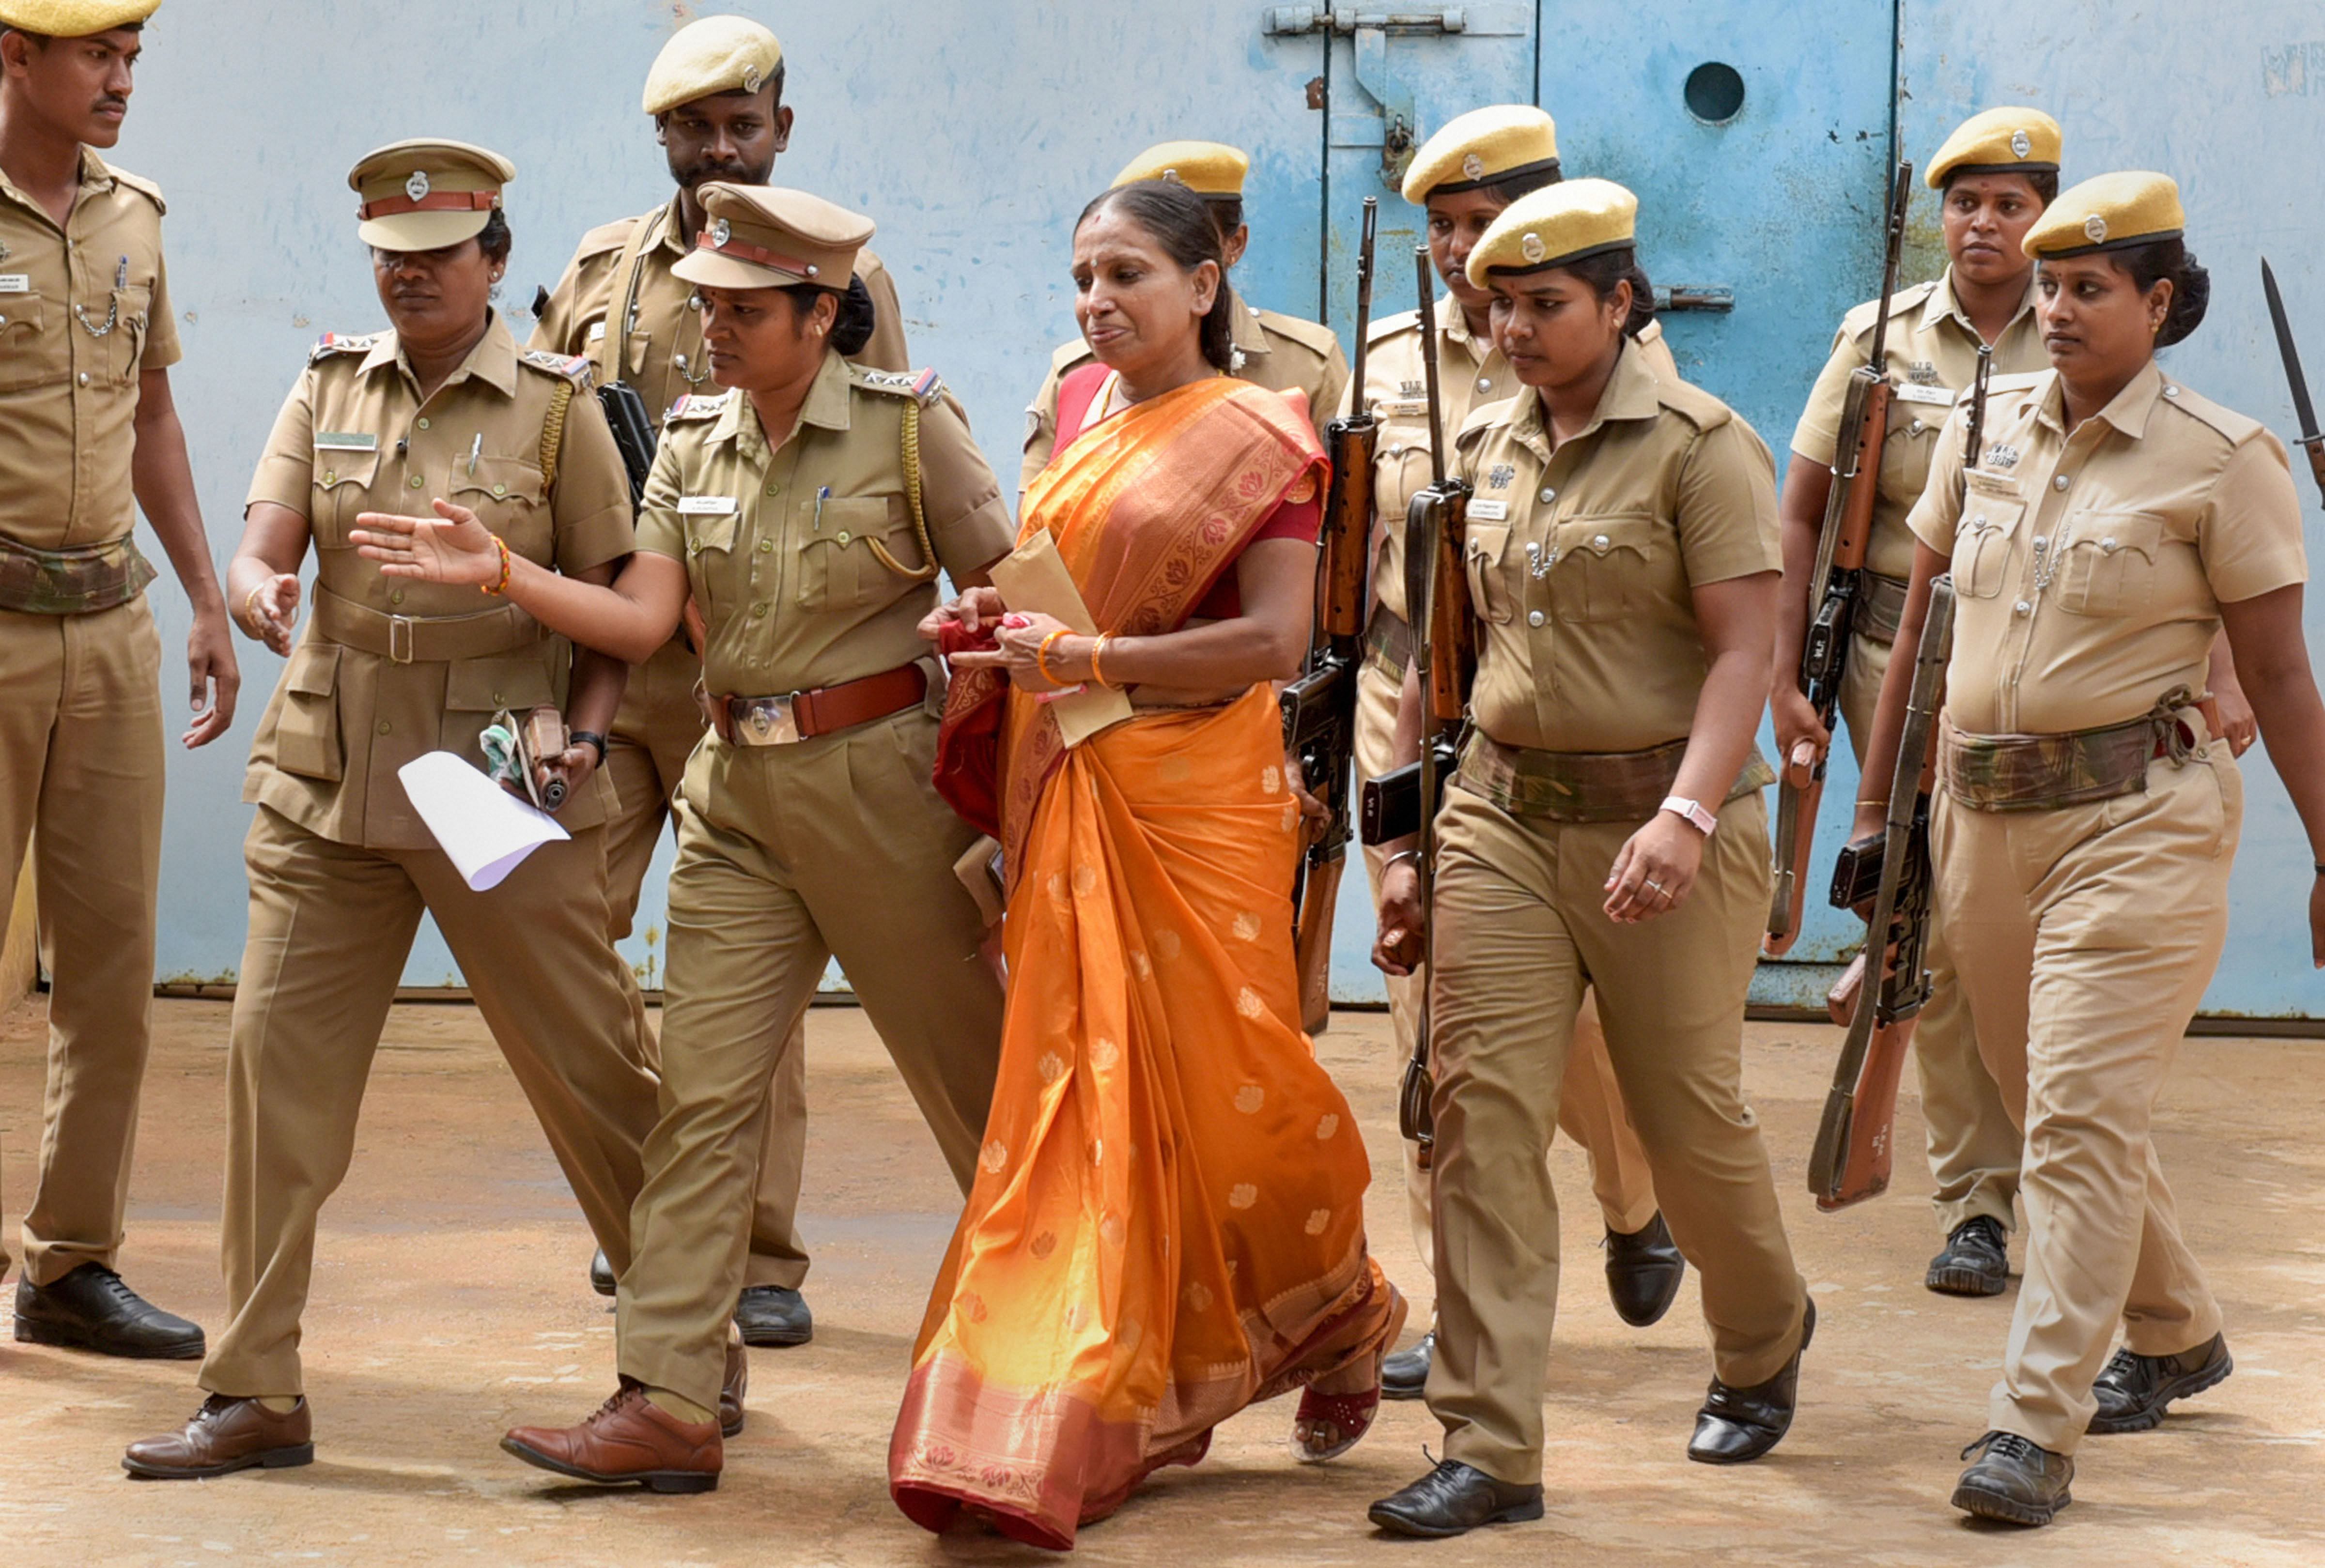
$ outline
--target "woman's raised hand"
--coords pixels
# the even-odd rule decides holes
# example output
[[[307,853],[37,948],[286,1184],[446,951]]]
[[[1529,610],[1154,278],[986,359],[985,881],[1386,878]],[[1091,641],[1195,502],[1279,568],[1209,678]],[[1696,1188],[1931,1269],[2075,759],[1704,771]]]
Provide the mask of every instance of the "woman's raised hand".
[[[964,632],[975,632],[985,623],[996,621],[1006,612],[998,591],[988,586],[969,588],[957,598],[940,605],[919,623],[919,633],[925,641],[937,641],[945,624],[959,624]]]
[[[375,512],[360,513],[349,536],[364,558],[378,563],[383,575],[449,584],[483,586],[500,580],[503,560],[491,535],[471,510],[438,498],[432,504],[440,521]]]
[[[1054,617],[1036,613],[1011,613],[994,623],[997,649],[990,652],[964,652],[951,655],[951,663],[959,668],[989,668],[1002,669],[1018,688],[1039,696],[1076,689],[1072,682],[1055,679],[1042,669],[1042,649],[1051,646],[1049,669],[1055,670],[1064,659],[1064,651],[1051,641],[1071,634],[1071,629]],[[997,596],[993,608],[998,609]]]

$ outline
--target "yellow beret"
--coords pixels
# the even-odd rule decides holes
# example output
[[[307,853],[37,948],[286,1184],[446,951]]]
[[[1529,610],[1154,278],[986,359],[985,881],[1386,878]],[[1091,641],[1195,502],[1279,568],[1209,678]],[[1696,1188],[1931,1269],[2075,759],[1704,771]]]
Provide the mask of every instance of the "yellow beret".
[[[500,154],[473,144],[437,139],[413,139],[389,144],[366,154],[348,174],[348,185],[360,196],[358,235],[366,245],[394,252],[427,251],[451,245],[481,233],[502,203],[502,187],[515,176],[514,165]]]
[[[1152,179],[1181,184],[1197,195],[1240,199],[1250,161],[1248,155],[1236,147],[1218,143],[1197,141],[1174,141],[1157,144],[1133,159],[1111,181],[1114,188]]]
[[[0,25],[52,37],[69,38],[83,37],[145,21],[157,8],[162,0],[0,0]]]
[[[1555,171],[1559,161],[1553,121],[1547,113],[1531,105],[1499,105],[1470,111],[1450,121],[1425,142],[1410,164],[1401,189],[1404,200],[1419,206],[1433,192],[1454,193],[1525,173]]]
[[[845,291],[854,272],[857,253],[875,231],[871,218],[793,189],[711,182],[699,189],[709,220],[697,235],[697,248],[672,269],[674,276],[697,285],[739,290],[787,287],[805,282]]]
[[[1493,222],[1468,257],[1466,273],[1473,285],[1485,287],[1493,271],[1532,271],[1566,264],[1634,244],[1637,199],[1629,190],[1609,180],[1583,179],[1556,184],[1528,194],[1507,207]]]
[[[757,22],[731,14],[700,18],[680,30],[662,48],[650,69],[644,92],[644,111],[656,116],[688,102],[729,91],[756,92],[773,74],[783,58],[777,36]]]
[[[2056,259],[2152,243],[2181,235],[2184,228],[2184,214],[2175,180],[2153,171],[2118,171],[2089,179],[2061,193],[2024,236],[2022,248],[2029,257]]]
[[[2056,172],[2060,165],[2063,134],[2056,120],[2038,110],[2021,107],[1996,107],[1974,115],[1952,131],[1931,161],[1925,177],[1928,187],[1941,189],[1949,175],[1959,172]]]

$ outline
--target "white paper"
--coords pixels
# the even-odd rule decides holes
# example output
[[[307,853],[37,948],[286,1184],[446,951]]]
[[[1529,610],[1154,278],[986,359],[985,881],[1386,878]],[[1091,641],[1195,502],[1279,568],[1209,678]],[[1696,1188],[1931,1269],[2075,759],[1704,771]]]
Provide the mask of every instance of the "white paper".
[[[422,755],[397,770],[411,802],[471,890],[482,892],[497,885],[533,852],[544,844],[567,840],[570,836],[551,816],[506,791],[483,771],[450,752],[438,750]]]

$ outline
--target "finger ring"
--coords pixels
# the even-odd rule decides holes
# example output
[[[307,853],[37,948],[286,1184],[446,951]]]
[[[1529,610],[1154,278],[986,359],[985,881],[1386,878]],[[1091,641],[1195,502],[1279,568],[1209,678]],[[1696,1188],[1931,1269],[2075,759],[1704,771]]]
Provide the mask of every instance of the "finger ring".
[[[1660,884],[1649,879],[1644,884],[1646,888],[1661,894],[1667,890]]]

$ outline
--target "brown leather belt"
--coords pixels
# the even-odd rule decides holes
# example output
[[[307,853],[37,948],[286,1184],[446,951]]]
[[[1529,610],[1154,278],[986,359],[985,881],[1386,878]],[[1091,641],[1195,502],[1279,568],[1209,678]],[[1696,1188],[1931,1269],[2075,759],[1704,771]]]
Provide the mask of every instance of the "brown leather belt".
[[[386,658],[394,663],[437,662],[488,657],[532,647],[549,635],[533,616],[512,604],[475,614],[457,617],[412,617],[380,613],[318,586],[315,591],[314,626],[325,640]]]
[[[923,703],[929,687],[926,668],[915,663],[835,686],[767,696],[717,696],[711,701],[714,726],[721,740],[731,745],[766,746],[793,743],[889,716]]]
[[[1851,625],[1854,632],[1876,642],[1894,643],[1900,629],[1909,586],[1906,582],[1867,571],[1862,575],[1859,602]]]

